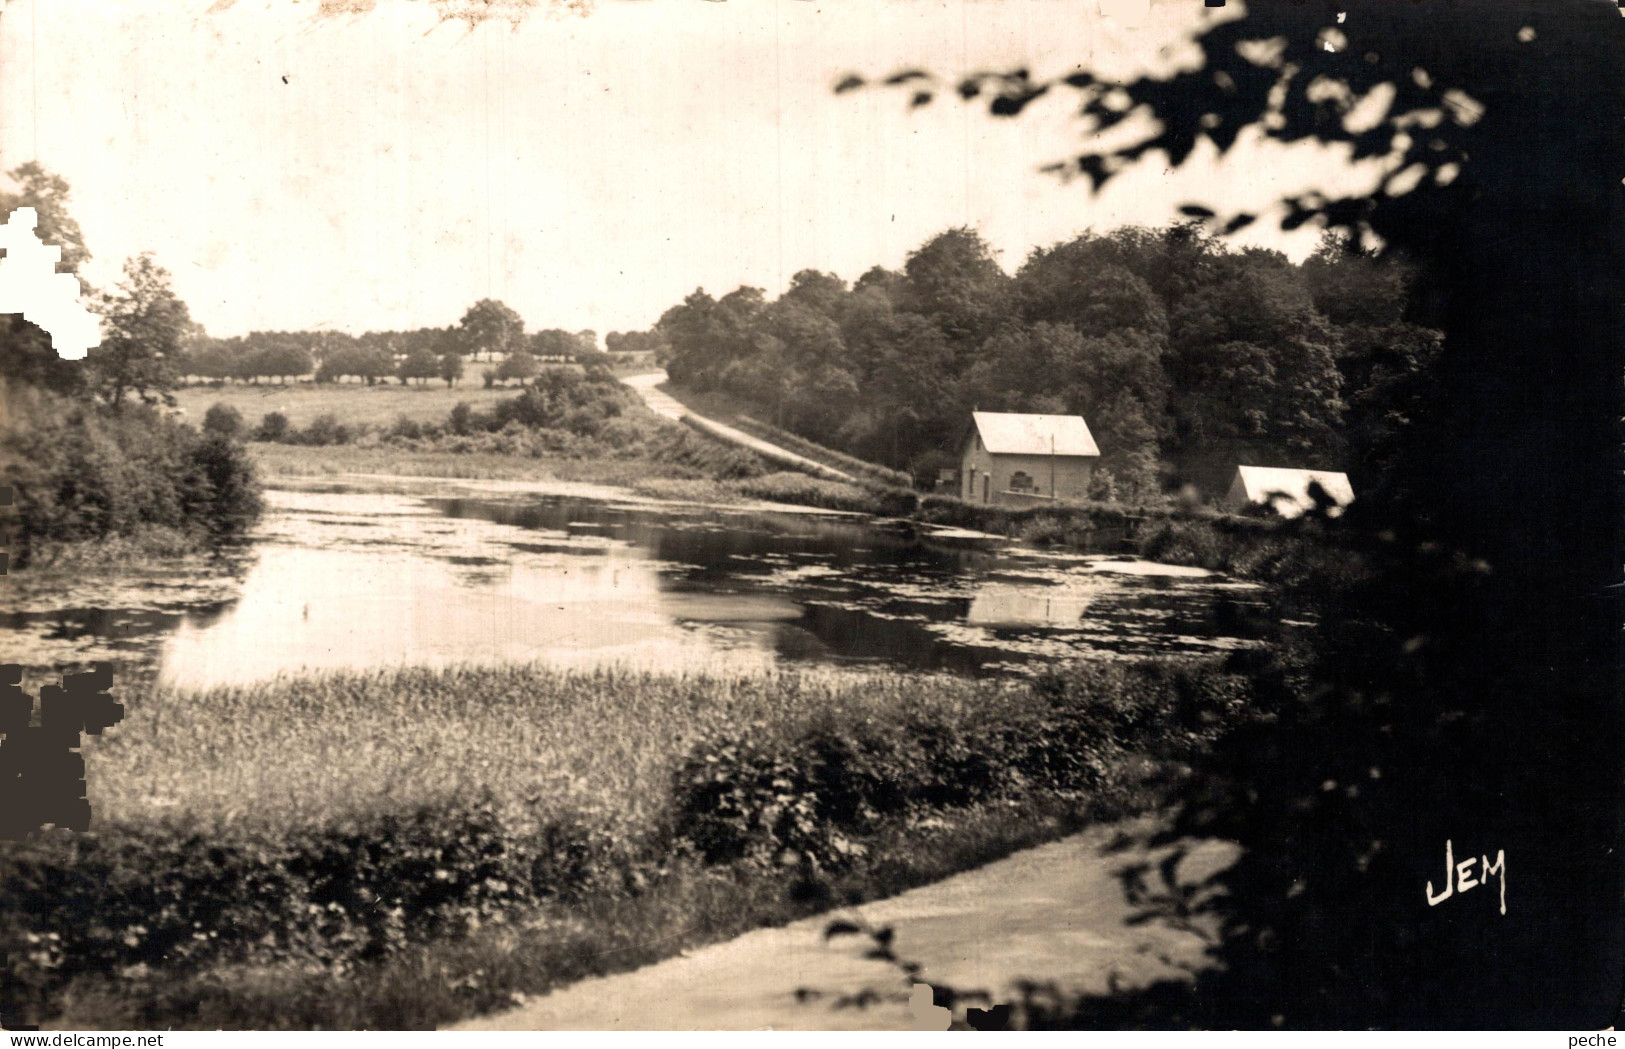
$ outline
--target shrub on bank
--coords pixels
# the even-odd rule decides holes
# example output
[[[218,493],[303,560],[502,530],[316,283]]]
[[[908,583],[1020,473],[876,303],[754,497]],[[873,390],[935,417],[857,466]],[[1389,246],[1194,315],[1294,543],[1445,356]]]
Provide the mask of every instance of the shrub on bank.
[[[757,499],[886,516],[906,516],[914,510],[917,501],[913,493],[907,490],[863,487],[791,471],[782,471],[737,481],[733,487],[742,494]]]
[[[885,818],[905,812],[971,804],[1030,791],[1109,793],[1120,788],[1122,760],[1131,750],[1170,760],[1188,759],[1248,713],[1246,679],[1208,667],[1102,663],[1049,672],[1025,687],[983,695],[973,704],[924,700],[877,720],[832,705],[794,735],[775,734],[763,723],[719,726],[702,738],[674,776],[675,821],[688,842],[710,863],[795,864],[826,871],[842,869],[863,851],[859,839]]]
[[[257,519],[261,508],[258,484],[252,463],[238,442],[216,433],[207,434],[146,406],[130,405],[116,412],[38,391],[17,391],[8,399],[5,426],[0,438],[6,460],[5,481],[17,490],[13,513],[20,539],[18,561],[24,564],[41,541],[70,542],[132,536],[155,529],[219,538],[241,534]]]

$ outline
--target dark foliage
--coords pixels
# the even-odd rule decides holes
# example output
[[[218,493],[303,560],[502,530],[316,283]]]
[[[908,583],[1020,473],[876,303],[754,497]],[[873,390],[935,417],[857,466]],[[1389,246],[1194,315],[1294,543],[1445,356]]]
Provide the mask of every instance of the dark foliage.
[[[822,711],[800,734],[787,739],[746,724],[702,740],[675,777],[677,824],[709,861],[804,865],[815,871],[841,870],[863,849],[857,840],[881,819],[907,811],[968,804],[1026,790],[1107,794],[1121,787],[1119,759],[1130,750],[1180,761],[1199,753],[1223,728],[1249,716],[1246,680],[1236,674],[1164,664],[1082,664],[1040,677],[1031,687],[1013,691],[1003,702],[978,709],[929,707],[897,722],[881,723],[838,708]]]
[[[1132,117],[1152,130],[1055,167],[1101,185],[1151,154],[1181,165],[1204,140],[1225,153],[1251,128],[1276,141],[1346,143],[1355,158],[1394,157],[1376,191],[1339,198],[1313,192],[1285,200],[1287,229],[1317,220],[1354,238],[1373,234],[1414,273],[1415,317],[1395,313],[1373,257],[1328,250],[1306,270],[1313,311],[1345,336],[1337,355],[1353,462],[1366,474],[1354,511],[1326,529],[1345,556],[1301,573],[1283,599],[1323,624],[1312,656],[1280,674],[1276,722],[1238,730],[1194,779],[1176,832],[1229,835],[1247,847],[1244,860],[1223,874],[1221,972],[1202,977],[1193,995],[1166,988],[1055,1013],[1069,1021],[1218,1026],[1602,1027],[1616,1017],[1624,958],[1621,782],[1625,737],[1620,696],[1620,443],[1625,125],[1617,86],[1625,69],[1625,33],[1616,4],[1589,1],[1404,4],[1354,1],[1332,5],[1265,3],[1206,27],[1196,40],[1203,60],[1172,76],[1109,84],[1082,70],[1053,82],[1032,82],[1025,71],[974,76],[961,85],[962,98],[992,97],[991,113],[1008,117],[1048,90],[1077,91],[1093,131],[1110,130]],[[1427,905],[1449,839],[1460,857],[1505,854],[1513,885],[1504,916],[1489,889]],[[1225,352],[1255,342],[1233,326],[1254,318],[1231,308],[1208,343]],[[1192,203],[1185,214],[1225,230],[1254,219]],[[1257,300],[1273,279],[1218,290],[1233,304]],[[1173,267],[1184,301],[1197,301],[1206,278]],[[1373,123],[1344,120],[1365,99],[1381,99]],[[1304,350],[1328,341],[1300,325]],[[1440,343],[1409,320],[1444,332]]]
[[[69,542],[135,534],[144,527],[160,527],[224,538],[240,535],[256,520],[262,506],[253,466],[241,444],[217,433],[205,433],[137,405],[117,412],[38,391],[15,391],[8,401],[8,425],[3,437],[6,482],[16,488],[15,512],[19,535],[19,561],[26,562],[41,541]]]
[[[664,315],[657,330],[671,345],[669,372],[677,385],[701,393],[720,391],[741,400],[767,429],[799,435],[933,482],[936,468],[956,465],[971,410],[1082,413],[1102,449],[1102,495],[1134,504],[1159,501],[1167,463],[1213,494],[1227,484],[1236,463],[1332,467],[1378,461],[1368,447],[1393,428],[1412,389],[1396,387],[1396,379],[1424,376],[1431,330],[1407,321],[1412,269],[1344,250],[1332,239],[1310,264],[1298,267],[1272,251],[1235,251],[1188,223],[1159,230],[1129,228],[1037,249],[1013,277],[1003,273],[974,232],[952,229],[911,254],[902,274],[871,273],[851,288],[832,275],[805,270],[779,300],[767,303],[758,289],[741,288],[717,301],[700,290]],[[1350,419],[1344,391],[1352,386],[1359,411]]]

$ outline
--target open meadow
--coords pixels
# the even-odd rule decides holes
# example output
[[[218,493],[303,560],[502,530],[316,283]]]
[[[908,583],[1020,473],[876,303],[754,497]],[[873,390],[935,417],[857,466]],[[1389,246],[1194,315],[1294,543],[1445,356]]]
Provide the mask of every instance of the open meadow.
[[[454,388],[442,382],[404,386],[395,381],[372,386],[354,382],[322,384],[304,382],[282,385],[271,383],[250,384],[192,385],[174,390],[175,399],[189,421],[200,422],[209,407],[221,402],[238,410],[249,427],[256,425],[267,412],[282,412],[294,427],[303,427],[322,414],[332,414],[349,425],[388,426],[402,416],[417,422],[442,421],[459,401],[481,408],[520,392],[516,387],[483,388],[476,372]]]

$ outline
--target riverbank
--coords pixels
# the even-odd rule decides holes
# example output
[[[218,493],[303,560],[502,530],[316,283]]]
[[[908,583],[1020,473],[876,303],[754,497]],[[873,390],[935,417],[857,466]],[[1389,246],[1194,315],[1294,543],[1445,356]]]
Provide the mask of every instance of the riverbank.
[[[189,692],[160,687],[125,698],[127,719],[84,751],[96,833],[6,845],[5,941],[31,947],[14,971],[36,1017],[72,1027],[422,1027],[489,1010],[506,1000],[824,909],[844,899],[883,896],[1109,817],[1154,807],[1153,771],[1175,769],[1222,725],[1245,713],[1246,682],[1212,663],[1083,664],[1030,681],[981,681],[942,675],[837,672],[700,675],[560,671],[538,666],[325,674]]]
[[[484,409],[458,406],[457,390],[300,386],[276,389],[288,406],[288,439],[282,442],[254,441],[248,447],[262,474],[274,478],[367,474],[529,482],[582,482],[619,486],[649,497],[721,505],[748,500],[807,506],[977,531],[1038,546],[1098,553],[1134,553],[1167,563],[1268,579],[1299,544],[1277,536],[1276,522],[1175,505],[1135,507],[1104,503],[1011,508],[970,504],[950,496],[926,495],[887,481],[902,476],[803,441],[792,441],[794,455],[810,457],[858,478],[855,482],[771,468],[751,452],[672,421],[649,398],[679,415],[686,405],[670,399],[667,387],[602,382],[589,386],[613,416],[579,433],[515,420],[495,431],[483,416],[513,408],[502,391],[488,391]],[[758,432],[753,440],[789,438],[765,424],[740,419],[732,403],[701,403]],[[414,405],[421,419],[400,413],[386,426],[382,416],[386,406]],[[330,419],[320,439],[300,429],[299,419],[307,417],[306,430]],[[239,387],[237,397],[265,396]]]

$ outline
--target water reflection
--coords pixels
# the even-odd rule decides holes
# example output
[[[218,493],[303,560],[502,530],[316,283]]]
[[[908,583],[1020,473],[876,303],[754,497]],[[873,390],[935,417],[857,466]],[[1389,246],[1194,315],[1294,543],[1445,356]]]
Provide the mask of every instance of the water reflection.
[[[1032,626],[1075,627],[1082,620],[1094,594],[1049,587],[1022,587],[1008,584],[986,583],[977,587],[965,617],[967,624],[990,626]]]

